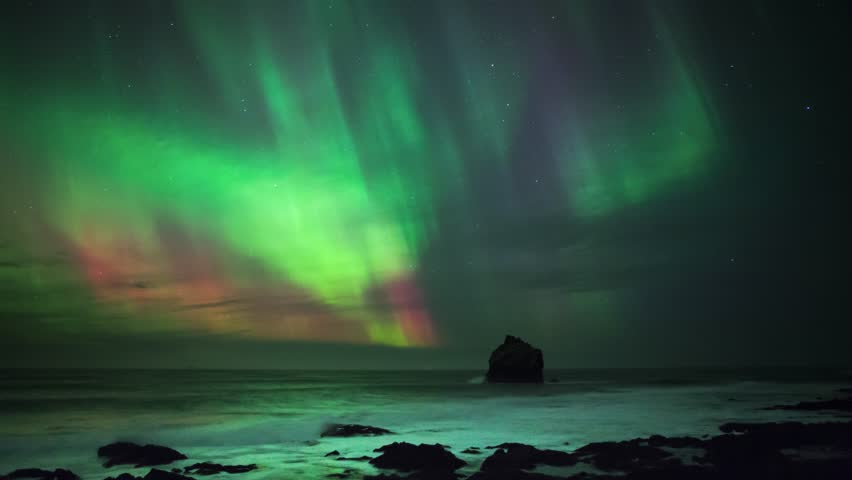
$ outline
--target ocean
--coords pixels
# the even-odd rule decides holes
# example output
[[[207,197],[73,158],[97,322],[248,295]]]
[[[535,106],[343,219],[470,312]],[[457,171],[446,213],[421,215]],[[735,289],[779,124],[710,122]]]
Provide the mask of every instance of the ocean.
[[[260,469],[233,477],[242,480],[290,478],[319,478],[348,469],[365,474],[378,472],[366,462],[323,457],[334,449],[346,457],[373,456],[372,449],[394,441],[444,444],[470,464],[461,473],[473,472],[490,451],[475,456],[461,453],[465,448],[516,442],[569,451],[595,441],[620,440],[655,434],[700,436],[718,434],[718,425],[732,421],[827,420],[826,413],[762,410],[763,406],[832,397],[834,390],[852,385],[852,373],[843,369],[607,370],[547,370],[545,378],[559,381],[537,385],[485,384],[481,371],[218,371],[190,370],[0,370],[0,473],[23,467],[68,468],[85,479],[100,479],[126,472],[144,476],[148,468],[101,467],[95,452],[99,446],[118,440],[165,445],[185,453],[190,459],[167,466],[172,469],[204,460],[228,464],[257,463]],[[394,435],[354,438],[319,438],[324,425],[331,423],[357,423],[391,429]]]

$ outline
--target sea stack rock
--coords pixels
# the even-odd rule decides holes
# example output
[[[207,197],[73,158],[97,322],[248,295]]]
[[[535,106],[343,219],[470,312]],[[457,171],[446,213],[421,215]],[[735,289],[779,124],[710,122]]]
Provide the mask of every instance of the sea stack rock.
[[[488,382],[499,383],[543,383],[543,355],[541,350],[534,347],[517,337],[507,335],[502,345],[498,346],[492,353],[489,359],[489,368],[486,378]]]

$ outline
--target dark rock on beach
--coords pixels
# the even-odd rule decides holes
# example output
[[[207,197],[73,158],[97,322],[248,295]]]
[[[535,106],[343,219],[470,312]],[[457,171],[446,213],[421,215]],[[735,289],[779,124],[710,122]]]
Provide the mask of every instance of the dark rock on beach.
[[[500,445],[485,447],[489,449],[496,449],[496,451],[484,461],[480,468],[483,471],[533,469],[536,465],[565,466],[577,464],[577,459],[569,453],[553,450],[541,450],[529,445],[518,443],[504,443]]]
[[[776,405],[765,409],[768,410],[780,410],[803,411],[816,411],[827,410],[848,412],[852,412],[852,398],[836,398],[829,400],[806,401],[791,405]]]
[[[453,472],[467,463],[458,458],[442,446],[424,444],[416,445],[405,442],[395,442],[373,450],[382,454],[370,461],[371,464],[382,469],[394,469],[405,472],[417,471],[426,472]]]
[[[589,463],[601,470],[608,471],[616,470],[627,471],[652,468],[660,468],[680,461],[669,452],[658,447],[649,445],[641,439],[618,442],[601,442],[589,444],[575,451],[574,455],[584,462]]]
[[[711,467],[711,471],[718,473],[717,478],[776,478],[795,479],[818,478],[852,478],[852,423],[837,422],[804,424],[797,422],[755,424],[751,423],[727,423],[719,428],[726,434],[710,438],[705,443],[706,455],[696,459]],[[804,452],[809,450],[821,451],[821,460],[798,457],[792,452]]]
[[[659,435],[617,442],[599,442],[586,445],[571,453],[538,449],[526,444],[506,443],[491,447],[496,450],[468,480],[551,480],[561,478],[575,480],[710,480],[779,478],[787,480],[832,479],[852,479],[852,422],[801,423],[797,422],[778,423],[727,423],[720,427],[722,434],[706,439],[690,437],[667,437]],[[607,474],[579,473],[566,478],[528,471],[543,465],[556,466],[588,464]],[[683,448],[692,456],[695,463],[685,463],[675,452]]]
[[[584,480],[591,477],[580,476],[564,477],[560,477],[539,473],[529,472],[522,470],[493,470],[489,471],[479,471],[470,476],[467,480]]]
[[[196,480],[192,477],[182,475],[180,469],[173,469],[169,471],[153,468],[143,477],[135,476],[128,473],[123,473],[115,477],[108,477],[104,480]]]
[[[221,473],[227,473],[231,474],[244,473],[257,469],[257,465],[253,464],[243,465],[224,465],[216,463],[206,462],[192,464],[184,468],[184,472],[186,473],[202,475],[211,475]]]
[[[364,436],[376,436],[394,433],[389,430],[377,427],[354,424],[332,424],[327,426],[326,426],[321,435],[321,437],[341,437]]]
[[[350,478],[350,477],[355,471],[351,469],[347,469],[342,472],[333,473],[329,474],[326,475],[327,478],[336,478],[341,479]]]
[[[487,381],[491,382],[520,383],[543,383],[543,355],[541,350],[533,347],[516,336],[507,335],[503,343],[494,350],[489,359],[489,369],[486,376]]]
[[[823,446],[846,447],[852,450],[852,422],[834,422],[812,423],[788,422],[770,422],[768,423],[726,423],[719,427],[722,432],[740,434],[733,437],[738,439],[746,439],[753,443],[758,443],[774,449],[797,448],[809,445],[816,446]],[[718,441],[729,437],[724,435],[723,436],[713,437],[706,446],[713,447],[713,440]],[[745,443],[741,440],[738,443]]]
[[[193,477],[185,476],[180,474],[158,469],[154,468],[149,471],[142,480],[194,480]]]
[[[131,474],[124,472],[126,473],[122,473],[116,477],[108,477],[104,480],[141,480],[142,477],[138,477]]]
[[[123,473],[115,477],[108,477],[104,480],[194,480],[193,477],[182,475],[180,469],[173,469],[169,471],[153,468],[143,477],[135,476],[128,473]]]
[[[373,475],[363,476],[364,480],[458,480],[461,476],[451,471],[433,470],[429,470],[427,471],[416,471],[410,474],[404,476],[397,474],[389,474],[381,473],[377,475]]]
[[[52,480],[80,480],[80,477],[68,470],[64,469],[47,470],[35,468],[17,469],[0,478],[17,479],[29,479]]]
[[[107,457],[104,467],[110,467],[122,464],[129,464],[139,467],[161,465],[172,463],[173,461],[186,459],[187,457],[181,453],[173,449],[167,447],[155,445],[140,445],[130,442],[116,442],[99,448],[97,452],[99,457]]]
[[[334,451],[329,452],[324,455],[326,457],[335,456],[339,456],[340,454],[341,453],[337,450],[332,450]]]
[[[704,444],[703,440],[693,437],[668,437],[660,435],[653,435],[644,441],[649,445],[655,447],[686,448],[701,448]]]

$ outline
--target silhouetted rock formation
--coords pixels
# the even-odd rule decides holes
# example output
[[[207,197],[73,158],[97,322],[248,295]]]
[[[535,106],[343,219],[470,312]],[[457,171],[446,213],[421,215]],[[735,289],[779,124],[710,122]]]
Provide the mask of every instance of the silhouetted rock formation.
[[[253,464],[243,465],[224,465],[216,463],[206,462],[201,462],[185,467],[183,471],[186,473],[204,475],[211,475],[221,473],[230,473],[228,474],[245,473],[257,469],[257,465]]]
[[[116,442],[99,448],[97,453],[99,457],[105,457],[108,459],[104,464],[105,467],[110,467],[121,464],[131,464],[138,467],[150,466],[168,464],[174,461],[186,459],[188,457],[177,451],[167,447],[155,445],[140,445],[129,442]]]
[[[194,480],[193,477],[190,477],[179,474],[154,468],[149,471],[142,480]]]
[[[341,437],[364,436],[374,436],[388,434],[392,434],[393,432],[382,428],[355,424],[332,424],[325,427],[324,431],[321,433],[321,437]]]
[[[516,336],[507,335],[502,345],[498,346],[492,353],[489,359],[489,368],[486,378],[488,382],[496,382],[543,383],[543,356],[542,351],[533,347]]]
[[[577,463],[577,459],[569,453],[553,450],[541,450],[529,445],[518,443],[504,443],[500,445],[485,447],[489,449],[496,449],[496,451],[484,461],[480,468],[482,471],[533,469],[536,465],[569,466]]]
[[[835,479],[852,479],[852,422],[809,423],[787,422],[782,423],[727,423],[719,428],[724,434],[704,440],[692,437],[665,437],[660,435],[617,442],[600,442],[587,445],[571,453],[548,450],[539,450],[529,445],[509,443],[496,446],[497,451],[484,461],[479,471],[467,480],[549,480],[563,478],[574,480],[713,480],[782,478],[786,480]],[[526,471],[541,465],[571,465],[583,463],[612,474],[581,473],[568,477],[557,477]],[[688,464],[682,460],[684,452],[691,455],[694,463]],[[807,452],[820,452],[810,458]],[[695,450],[701,451],[704,455],[695,455]]]
[[[141,478],[125,472],[120,474],[116,477],[108,477],[104,480],[141,480]]]
[[[51,480],[80,480],[80,477],[68,470],[64,469],[47,470],[35,468],[26,468],[13,471],[0,478],[17,479],[28,479]]]
[[[852,412],[852,398],[844,398],[840,399],[836,398],[831,400],[809,401],[805,401],[790,405],[776,405],[765,409],[768,410],[783,410],[806,411],[813,411],[828,410]]]
[[[635,439],[630,441],[592,443],[582,447],[574,452],[575,457],[584,462],[592,464],[597,468],[604,471],[611,471],[615,470],[628,471],[653,468],[657,469],[674,464],[680,465],[680,460],[673,456],[671,452],[664,450],[658,446],[652,446],[642,439]]]
[[[487,471],[478,471],[465,480],[579,480],[596,479],[599,477],[587,477],[582,474],[570,477],[560,477],[521,470],[491,470]]]
[[[173,469],[171,472],[154,468],[152,469],[143,477],[134,476],[128,473],[123,473],[115,477],[108,477],[104,480],[195,480],[194,478],[182,475],[179,469]]]
[[[460,475],[450,471],[417,471],[404,476],[397,474],[389,474],[381,473],[377,475],[368,475],[363,477],[363,480],[457,480],[461,477]]]
[[[323,456],[327,457],[334,456],[339,456],[340,454],[341,453],[337,450],[334,450],[330,452],[329,452]]]
[[[395,442],[373,450],[382,454],[369,462],[380,469],[394,469],[405,472],[427,472],[431,475],[436,474],[441,475],[450,474],[467,463],[458,458],[442,446],[424,444],[416,445],[405,442]]]
[[[326,477],[329,478],[335,478],[342,479],[349,478],[356,471],[351,469],[347,469],[342,472],[327,474]]]

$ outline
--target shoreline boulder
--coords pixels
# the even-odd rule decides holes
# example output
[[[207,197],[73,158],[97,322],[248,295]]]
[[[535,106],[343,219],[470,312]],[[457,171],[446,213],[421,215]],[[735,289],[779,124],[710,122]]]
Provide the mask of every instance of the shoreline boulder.
[[[59,480],[80,480],[80,477],[69,470],[58,468],[52,471],[38,468],[26,468],[13,471],[4,476],[0,474],[0,478],[17,479]]]
[[[222,473],[234,474],[241,473],[245,473],[257,469],[257,464],[237,465],[225,465],[209,462],[200,462],[183,468],[183,473],[203,475],[212,475]]]
[[[173,449],[167,447],[156,445],[140,445],[130,442],[117,442],[98,448],[97,455],[108,459],[103,465],[108,468],[116,465],[131,464],[138,468],[140,467],[162,465],[168,464],[178,460],[183,460],[188,457]]]
[[[458,458],[439,444],[430,445],[426,444],[415,445],[407,442],[395,442],[375,449],[374,452],[381,452],[379,456],[369,461],[369,463],[380,469],[393,469],[404,472],[427,472],[431,475],[438,473],[443,477],[450,474],[468,463]]]
[[[355,424],[332,424],[325,426],[320,437],[342,437],[365,436],[373,436],[384,435],[394,433],[389,430],[377,427]]]

